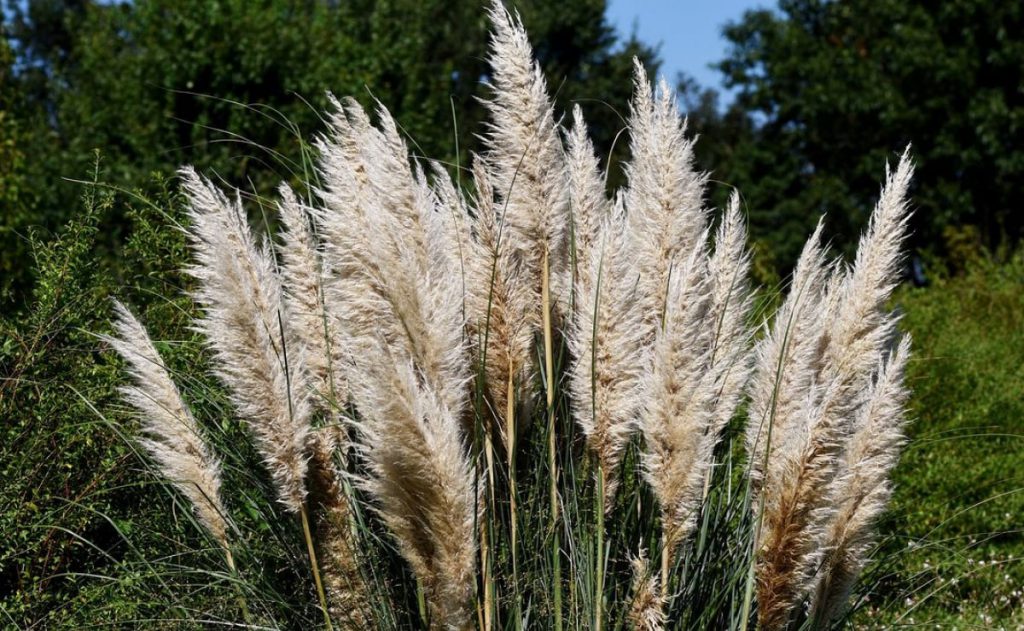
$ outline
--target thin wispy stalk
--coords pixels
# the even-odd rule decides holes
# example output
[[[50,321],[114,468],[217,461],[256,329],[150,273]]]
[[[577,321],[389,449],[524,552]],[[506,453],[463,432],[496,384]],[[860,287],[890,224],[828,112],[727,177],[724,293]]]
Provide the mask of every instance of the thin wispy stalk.
[[[123,304],[115,302],[115,336],[104,336],[104,340],[125,360],[133,385],[121,386],[120,391],[125,401],[136,410],[145,437],[138,441],[156,463],[161,472],[190,503],[198,521],[225,551],[229,566],[233,566],[228,539],[229,525],[221,497],[221,465],[204,439],[197,423],[143,326]]]

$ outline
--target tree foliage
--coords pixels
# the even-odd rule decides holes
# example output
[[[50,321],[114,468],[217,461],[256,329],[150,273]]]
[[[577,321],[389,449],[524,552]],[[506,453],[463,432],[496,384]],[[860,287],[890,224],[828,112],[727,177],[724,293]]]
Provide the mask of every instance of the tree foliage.
[[[127,189],[147,183],[152,172],[168,174],[184,163],[192,163],[246,190],[262,190],[282,179],[297,180],[308,168],[302,139],[320,130],[327,91],[386,104],[422,155],[466,166],[483,118],[481,80],[486,80],[484,57],[487,38],[478,0],[353,0],[341,3],[285,0],[148,0],[119,4],[82,0],[35,0],[9,3],[9,32],[17,57],[12,76],[27,105],[25,153],[33,156],[33,169],[25,184],[39,195],[33,211],[10,221],[10,230],[23,234],[31,224],[53,231],[70,216],[82,185],[67,181],[88,172],[94,148],[102,150],[107,180]],[[631,57],[637,55],[650,65],[656,62],[653,50],[633,40],[621,42],[604,18],[605,0],[576,0],[560,3],[525,0],[517,4],[539,44],[540,59],[564,109],[574,101],[581,101],[594,123],[600,151],[607,152],[621,127],[630,87]],[[102,234],[118,244],[123,216],[114,212]],[[24,291],[29,278],[15,272],[4,284]],[[18,237],[4,235],[3,252]]]
[[[1024,5],[1013,2],[902,0],[782,0],[777,10],[750,11],[723,31],[732,46],[719,67],[738,95],[730,113],[734,128],[747,128],[727,154],[710,157],[716,176],[743,189],[750,210],[753,234],[769,242],[782,261],[790,259],[822,210],[837,244],[851,246],[871,207],[876,166],[911,142],[918,167],[913,200],[917,210],[914,227],[916,244],[943,253],[946,241],[965,225],[975,225],[986,246],[1019,240],[1024,222],[1018,192],[1024,171]]]

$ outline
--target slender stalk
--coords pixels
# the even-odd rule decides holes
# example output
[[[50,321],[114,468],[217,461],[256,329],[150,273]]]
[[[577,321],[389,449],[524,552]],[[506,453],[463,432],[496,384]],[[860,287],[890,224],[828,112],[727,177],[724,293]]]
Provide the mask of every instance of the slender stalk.
[[[545,248],[542,264],[542,296],[544,351],[545,355],[546,395],[549,441],[550,490],[553,568],[554,572],[554,585],[555,631],[562,631],[562,595],[560,555],[559,507],[557,484],[558,476],[554,399],[553,351],[550,292],[550,277],[549,250]]]
[[[510,371],[507,381],[506,406],[507,441],[507,461],[509,485],[511,549],[513,580],[513,584],[516,591],[515,605],[516,607],[517,627],[521,626],[521,602],[518,596],[519,587],[518,572],[518,539],[517,506],[516,461],[515,455],[516,441],[514,418],[515,410],[514,387],[514,376]]]
[[[252,626],[253,622],[243,593],[240,587],[236,581],[235,588],[238,593],[238,602],[246,624]],[[237,579],[238,573],[233,556],[229,547],[225,546],[224,549],[226,562],[232,577]]]
[[[495,500],[495,443],[493,433],[487,422],[483,429],[483,452],[486,459],[487,475],[487,493],[490,499],[490,508],[480,520],[480,571],[483,576],[483,618],[480,623],[484,631],[490,631],[494,624],[492,618],[494,610],[495,587],[490,558],[490,539],[489,534],[490,526],[485,515],[494,515],[497,504]]]
[[[487,422],[483,429],[483,447],[487,470],[487,489],[490,500],[490,508],[480,520],[480,570],[483,575],[483,618],[481,624],[484,631],[491,631],[494,625],[493,619],[495,595],[495,585],[490,556],[489,532],[490,528],[489,515],[494,515],[498,505],[495,496],[495,443],[493,433]]]
[[[492,618],[493,610],[493,579],[489,555],[489,526],[486,519],[481,519],[481,559],[484,589],[483,616],[483,629],[486,631],[491,631],[493,624]]]
[[[300,514],[306,543],[318,596],[323,614],[326,628],[331,631],[333,628],[328,610],[325,594],[321,579],[315,552],[310,529],[307,509],[305,504],[301,504]]]
[[[668,532],[663,527],[662,534],[661,578],[661,589],[663,601],[667,602],[669,590],[669,577],[671,561],[671,552],[669,546]]]
[[[605,472],[602,464],[598,458],[598,473],[597,477],[598,485],[595,504],[597,512],[597,536],[596,581],[594,627],[595,631],[602,631],[603,617],[604,582],[604,503]]]

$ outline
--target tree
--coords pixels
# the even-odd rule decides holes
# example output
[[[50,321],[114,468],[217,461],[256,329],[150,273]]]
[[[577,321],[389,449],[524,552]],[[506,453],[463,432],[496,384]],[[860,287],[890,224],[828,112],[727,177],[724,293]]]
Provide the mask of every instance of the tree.
[[[768,239],[780,260],[789,260],[821,211],[828,212],[828,227],[838,246],[850,246],[865,222],[882,165],[910,142],[918,166],[913,200],[915,245],[942,253],[944,235],[966,224],[976,226],[988,246],[1019,241],[1024,223],[1018,191],[1024,172],[1024,5],[1012,2],[901,0],[782,0],[778,10],[752,10],[724,30],[732,48],[720,66],[728,85],[740,89],[733,111],[746,117],[754,131],[737,142],[732,156],[715,164],[716,176],[739,185],[750,208],[753,235]]]
[[[246,190],[269,194],[279,180],[300,180],[308,166],[305,142],[323,127],[318,112],[325,110],[327,90],[339,96],[352,95],[367,105],[375,98],[386,104],[422,155],[466,166],[485,112],[476,97],[484,96],[486,30],[479,0],[351,0],[344,2],[277,0],[148,0],[117,4],[71,0],[36,0],[10,3],[11,28],[20,63],[15,77],[32,107],[27,152],[34,156],[36,167],[28,185],[39,193],[37,223],[52,231],[71,214],[81,185],[61,178],[79,179],[90,170],[94,148],[102,150],[105,179],[124,189],[144,186],[152,172],[171,173],[181,164],[190,163]],[[616,113],[627,110],[633,54],[654,66],[655,52],[632,39],[621,44],[604,16],[606,0],[576,0],[559,4],[526,0],[518,3],[525,23],[540,43],[538,55],[563,108],[580,99],[592,121],[599,149],[607,152],[623,124]],[[122,219],[115,213],[101,234],[118,243]]]
[[[31,216],[30,193],[26,187],[26,163],[24,149],[24,133],[17,114],[20,104],[20,96],[11,78],[14,60],[12,52],[6,38],[0,38],[0,206],[4,219],[0,226],[0,240],[5,246],[0,257],[0,289],[0,301],[4,300],[16,286],[6,279],[13,279],[20,271],[29,252],[27,241],[18,231],[18,227],[28,223]]]

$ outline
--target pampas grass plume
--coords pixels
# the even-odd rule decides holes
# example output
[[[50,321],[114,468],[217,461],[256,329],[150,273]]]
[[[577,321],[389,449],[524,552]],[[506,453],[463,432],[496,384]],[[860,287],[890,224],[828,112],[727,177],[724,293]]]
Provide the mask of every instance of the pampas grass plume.
[[[199,284],[195,296],[204,311],[198,325],[215,355],[214,370],[229,389],[232,402],[253,431],[261,454],[273,478],[279,501],[291,512],[300,512],[306,495],[307,437],[310,430],[309,394],[303,387],[302,350],[284,328],[289,318],[284,312],[282,291],[275,264],[267,249],[256,245],[239,200],[231,202],[209,182],[201,178],[189,167],[180,172],[190,201],[191,239],[197,263],[188,270]]]
[[[121,388],[122,396],[138,413],[146,437],[139,442],[157,464],[161,472],[189,501],[199,522],[225,550],[229,551],[227,514],[221,500],[221,477],[220,464],[205,442],[197,424],[143,326],[122,303],[114,302],[116,336],[103,337],[128,364],[128,371],[134,383]]]

